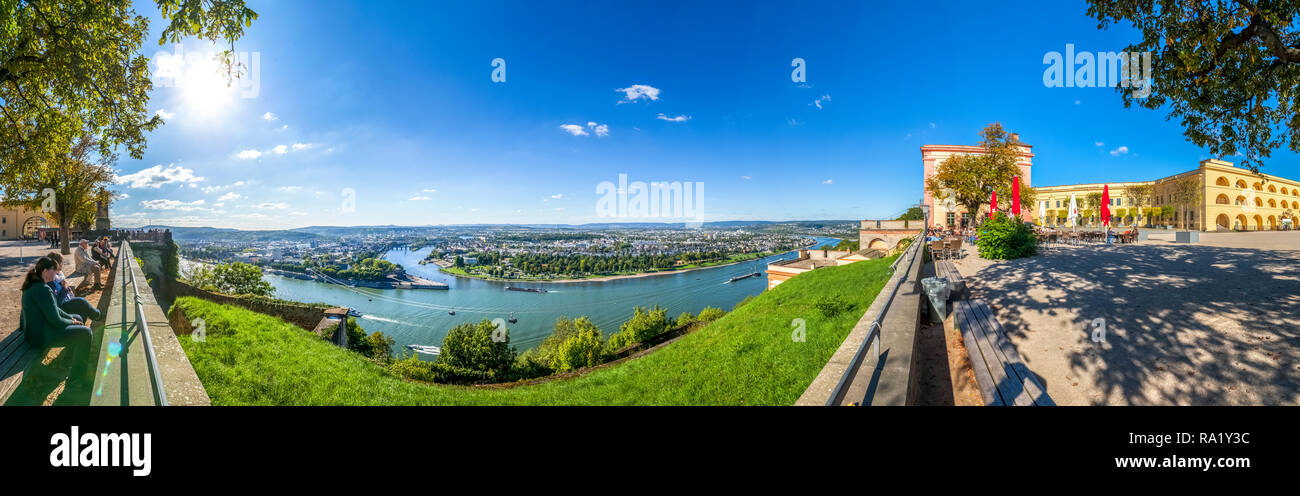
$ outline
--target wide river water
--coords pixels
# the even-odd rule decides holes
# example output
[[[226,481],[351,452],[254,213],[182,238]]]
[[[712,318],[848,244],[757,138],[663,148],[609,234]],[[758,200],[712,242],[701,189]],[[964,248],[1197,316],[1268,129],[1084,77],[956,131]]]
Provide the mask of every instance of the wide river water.
[[[439,346],[448,330],[458,324],[483,320],[508,319],[512,311],[519,322],[508,325],[511,342],[521,352],[538,344],[551,333],[556,318],[587,316],[608,336],[633,314],[633,307],[658,305],[667,308],[670,319],[685,311],[694,314],[708,306],[729,310],[745,297],[761,293],[767,286],[766,263],[795,255],[791,252],[739,264],[669,274],[595,282],[553,283],[518,282],[510,283],[457,277],[439,272],[436,264],[419,265],[432,248],[427,247],[419,250],[395,249],[385,253],[385,259],[403,266],[411,274],[450,285],[450,290],[387,290],[345,287],[326,283],[266,275],[265,279],[275,286],[277,298],[306,302],[321,302],[354,308],[365,315],[357,321],[369,332],[381,331],[396,341],[399,350],[409,344]],[[507,285],[543,288],[549,293],[505,291]],[[729,283],[730,277],[759,271],[761,275]],[[817,238],[816,246],[840,241],[832,238]],[[454,309],[457,315],[449,315],[448,309]]]

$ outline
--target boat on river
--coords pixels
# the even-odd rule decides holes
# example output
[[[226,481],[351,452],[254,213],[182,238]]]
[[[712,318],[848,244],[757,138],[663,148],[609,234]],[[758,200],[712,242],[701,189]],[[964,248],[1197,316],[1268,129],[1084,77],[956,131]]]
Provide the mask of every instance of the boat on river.
[[[439,355],[441,350],[440,351],[440,347],[434,346],[419,345],[411,344],[406,347],[417,353],[420,353],[434,355]]]
[[[547,293],[549,290],[538,288],[524,288],[520,287],[506,286],[504,289],[512,291],[530,292],[539,293]]]

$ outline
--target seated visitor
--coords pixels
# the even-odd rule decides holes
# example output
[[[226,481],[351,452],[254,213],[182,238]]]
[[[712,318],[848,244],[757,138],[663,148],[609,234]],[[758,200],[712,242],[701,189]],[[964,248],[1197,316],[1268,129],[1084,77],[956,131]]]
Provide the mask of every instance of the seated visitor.
[[[75,273],[84,274],[90,278],[93,274],[94,285],[93,290],[97,290],[102,289],[100,271],[102,266],[94,260],[91,252],[89,242],[83,239],[79,243],[78,247],[74,252]]]
[[[101,314],[86,298],[76,296],[74,290],[66,281],[62,269],[62,256],[55,251],[46,256],[55,262],[57,271],[54,280],[48,283],[55,294],[56,302],[61,310],[73,315],[79,316],[83,322],[96,321],[100,320]]]
[[[93,370],[88,361],[94,334],[80,317],[66,313],[57,306],[53,291],[48,284],[54,280],[58,271],[57,262],[47,257],[40,257],[28,272],[22,284],[20,328],[24,330],[29,344],[40,349],[52,347],[65,347],[72,353],[73,363],[70,378],[76,379],[93,380]]]

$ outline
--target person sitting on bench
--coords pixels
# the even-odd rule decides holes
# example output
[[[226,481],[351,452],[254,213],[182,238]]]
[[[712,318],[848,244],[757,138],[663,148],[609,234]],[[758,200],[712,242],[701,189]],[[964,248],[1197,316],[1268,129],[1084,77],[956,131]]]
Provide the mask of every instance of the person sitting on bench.
[[[82,322],[97,321],[101,320],[101,314],[86,298],[76,296],[74,290],[67,282],[63,273],[62,256],[55,251],[46,256],[56,263],[57,272],[54,280],[48,283],[53,291],[59,308],[67,313],[81,317]]]
[[[70,378],[77,379],[93,380],[93,370],[88,362],[94,334],[79,317],[67,313],[57,307],[54,292],[47,284],[54,280],[58,271],[57,262],[47,257],[41,257],[27,274],[22,285],[20,324],[30,345],[43,350],[49,347],[64,347],[72,352],[73,362]]]
[[[100,273],[101,267],[92,257],[88,241],[83,239],[79,243],[79,245],[74,254],[75,269],[75,273],[84,274],[89,277],[93,274],[94,286],[91,290],[97,290],[102,289],[101,278]]]
[[[93,259],[103,267],[107,267],[111,266],[111,252],[105,248],[107,248],[107,244],[105,240],[97,240],[96,242],[91,244],[91,254]]]

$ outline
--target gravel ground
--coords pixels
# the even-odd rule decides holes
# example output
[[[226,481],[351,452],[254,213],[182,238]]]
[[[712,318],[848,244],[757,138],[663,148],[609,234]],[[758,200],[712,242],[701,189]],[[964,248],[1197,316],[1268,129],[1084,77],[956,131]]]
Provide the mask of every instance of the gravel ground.
[[[1053,399],[1063,405],[1300,405],[1300,231],[1258,233],[1202,233],[1201,244],[1187,245],[1158,240],[1129,245],[1069,247],[1048,247],[1038,256],[1009,261],[985,261],[970,251],[956,265],[969,282],[973,295],[988,301],[1031,370],[1042,376]],[[1095,326],[1105,323],[1105,342],[1094,343],[1090,336]]]

